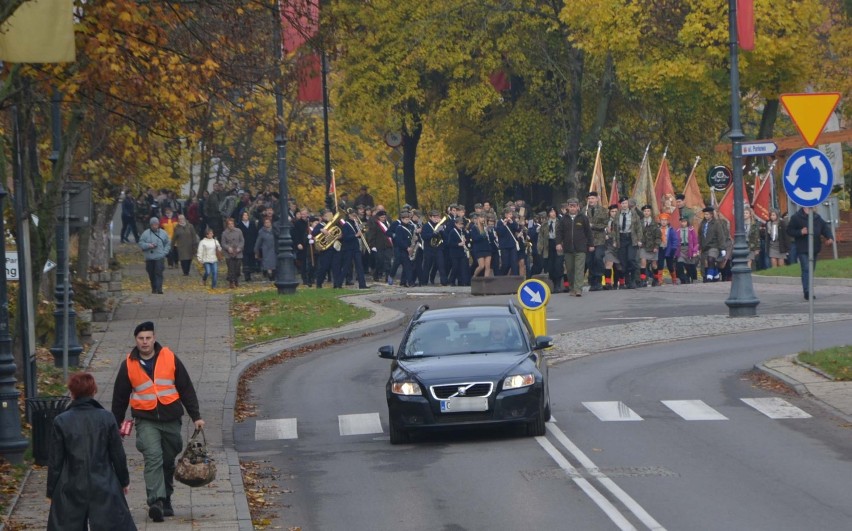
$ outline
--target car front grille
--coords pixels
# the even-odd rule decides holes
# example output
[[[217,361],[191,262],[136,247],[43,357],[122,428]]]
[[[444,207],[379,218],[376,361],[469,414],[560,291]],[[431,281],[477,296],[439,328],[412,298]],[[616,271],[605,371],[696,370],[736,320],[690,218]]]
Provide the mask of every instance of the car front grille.
[[[490,395],[493,389],[493,382],[468,382],[466,383],[459,383],[440,385],[435,385],[430,387],[432,395],[436,400],[444,400],[453,396],[468,397],[486,397]]]

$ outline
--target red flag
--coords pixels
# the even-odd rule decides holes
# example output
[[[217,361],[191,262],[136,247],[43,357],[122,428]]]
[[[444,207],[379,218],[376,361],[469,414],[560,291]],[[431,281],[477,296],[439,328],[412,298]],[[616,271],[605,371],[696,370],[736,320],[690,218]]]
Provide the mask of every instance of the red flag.
[[[617,205],[619,202],[619,196],[617,182],[615,177],[613,177],[612,185],[610,195],[610,205]]]
[[[694,211],[697,215],[694,216],[694,223],[698,222],[701,218],[701,212],[706,206],[698,184],[695,172],[700,158],[696,156],[696,160],[691,172],[686,181],[683,192],[685,205]]]
[[[297,58],[298,82],[299,82],[298,91],[298,101],[308,103],[322,103],[323,99],[321,68],[321,58],[316,52]]]
[[[507,91],[511,89],[511,80],[504,70],[500,70],[493,73],[489,76],[490,83],[496,91],[501,93]]]
[[[732,237],[735,231],[734,220],[734,197],[733,186],[730,186],[726,191],[717,208],[718,212],[728,220]],[[743,182],[743,196],[744,206],[748,207],[749,202],[745,182]]]
[[[754,21],[754,11],[753,0],[736,0],[737,18],[737,32],[739,45],[743,50],[750,51],[754,49],[755,42]]]
[[[335,200],[336,198],[336,188],[334,170],[333,168],[331,171],[331,178],[329,186],[328,193],[330,195],[335,195]]]
[[[774,168],[774,161],[763,178],[758,189],[756,189],[752,202],[752,208],[756,217],[765,222],[769,221],[770,210],[772,206],[771,201],[773,181],[774,177],[772,173]]]
[[[318,103],[322,102],[321,60],[319,54],[311,50],[309,41],[317,34],[319,27],[319,0],[289,0],[279,4],[282,22],[282,43],[284,54],[289,56],[296,55],[295,64],[298,80],[298,101],[308,103]]]

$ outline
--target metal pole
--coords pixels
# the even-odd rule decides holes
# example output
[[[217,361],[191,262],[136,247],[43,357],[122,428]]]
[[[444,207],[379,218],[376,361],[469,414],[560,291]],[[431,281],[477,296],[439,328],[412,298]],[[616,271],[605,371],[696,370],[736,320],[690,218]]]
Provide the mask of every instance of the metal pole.
[[[9,330],[9,321],[6,273],[5,269],[0,282],[0,454],[12,463],[19,464],[23,459],[23,454],[29,443],[27,439],[22,436],[18,402],[19,393],[16,388],[16,381],[15,376],[16,368],[11,346],[11,336]],[[3,213],[3,205],[7,192],[0,182],[0,261],[5,264],[6,260],[5,241],[5,229]]]
[[[329,203],[328,196],[332,179],[332,172],[330,158],[330,145],[329,122],[328,116],[329,108],[329,103],[327,83],[328,66],[327,55],[323,49],[321,60],[322,105],[323,115],[324,141],[324,156],[326,187],[326,193],[327,203]],[[336,212],[337,209],[336,197],[337,191],[335,187],[334,208]],[[327,204],[327,208],[331,208],[331,204]]]
[[[70,269],[69,265],[70,259],[70,254],[67,249],[70,238],[69,229],[69,204],[70,196],[68,192],[64,190],[63,197],[63,223],[64,243],[66,247],[66,259],[63,268],[64,272],[63,307],[63,328],[65,332],[63,335],[63,381],[68,382],[69,348],[69,313],[70,305],[69,294],[71,290],[70,283]]]
[[[281,71],[283,67],[283,55],[281,31],[281,18],[279,10],[279,3],[275,1],[274,14],[274,30],[276,51],[276,70],[277,74],[274,79],[276,106],[276,131],[275,136],[278,179],[279,183],[279,213],[277,247],[276,279],[274,283],[279,295],[294,294],[298,283],[295,276],[295,258],[291,233],[292,226],[289,217],[289,194],[286,163],[286,131],[284,116]]]
[[[732,158],[734,197],[734,222],[735,226],[731,288],[729,297],[725,302],[729,308],[729,317],[747,317],[756,315],[756,308],[759,303],[753,289],[751,271],[747,264],[747,257],[749,252],[744,230],[743,183],[742,152],[741,141],[744,137],[741,126],[738,64],[738,46],[736,24],[736,0],[729,0],[730,67],[731,87],[731,131],[729,135],[732,142]]]
[[[809,317],[809,351],[812,355],[814,351],[814,293],[813,289],[814,283],[814,246],[813,223],[813,208],[809,208],[808,213],[808,293]]]

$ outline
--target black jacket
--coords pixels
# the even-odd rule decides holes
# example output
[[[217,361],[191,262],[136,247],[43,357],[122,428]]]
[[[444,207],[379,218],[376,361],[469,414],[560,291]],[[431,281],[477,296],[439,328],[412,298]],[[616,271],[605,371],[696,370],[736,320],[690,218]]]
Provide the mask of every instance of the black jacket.
[[[802,229],[808,227],[808,216],[803,209],[799,209],[790,219],[786,230],[787,234],[794,238],[794,243],[799,254],[808,255],[808,236],[801,233]],[[827,239],[834,239],[829,225],[818,213],[814,211],[813,218],[813,234],[814,256],[818,255],[821,249],[822,241],[821,236]]]
[[[556,227],[556,245],[561,244],[563,248],[563,253],[575,253],[588,252],[588,248],[594,245],[591,227],[588,219],[585,215],[578,213],[572,221],[570,214],[562,217]]]
[[[158,421],[170,421],[179,420],[183,415],[184,407],[194,422],[201,418],[198,400],[194,387],[186,369],[179,358],[175,354],[175,386],[181,399],[169,404],[158,403],[155,409],[151,411],[131,409],[132,417]],[[127,367],[127,359],[122,361],[114,386],[112,406],[112,412],[118,425],[124,420],[126,410],[129,404],[132,387],[129,379]],[[156,367],[156,360],[163,347],[159,343],[155,342],[154,350],[156,354],[154,365]],[[139,359],[138,350],[135,346],[130,355],[134,359]]]
[[[124,450],[114,417],[93,398],[89,397],[72,401],[68,409],[54,419],[50,451],[47,484],[47,497],[52,499],[47,530],[75,530],[86,529],[87,518],[91,530],[136,530],[122,488],[129,485],[130,479]]]

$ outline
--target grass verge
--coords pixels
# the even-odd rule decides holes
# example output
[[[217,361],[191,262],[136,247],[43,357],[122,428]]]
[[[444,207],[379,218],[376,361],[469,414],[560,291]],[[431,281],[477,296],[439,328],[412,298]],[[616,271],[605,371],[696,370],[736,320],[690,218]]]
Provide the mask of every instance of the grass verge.
[[[373,313],[368,310],[355,307],[339,300],[340,296],[360,293],[356,290],[344,290],[299,288],[293,295],[278,295],[274,288],[244,294],[236,294],[232,297],[231,310],[235,333],[234,346],[237,350],[248,345],[275,339],[303,335],[317,330],[339,326],[370,317]]]
[[[812,354],[804,352],[798,354],[798,359],[803,362],[814,366],[832,376],[837,380],[844,381],[852,381],[852,345],[845,345],[847,346],[834,347],[816,351]]]
[[[818,256],[815,277],[820,278],[852,278],[852,258],[843,258],[836,260],[830,258],[826,259],[824,254],[825,250]],[[784,276],[799,277],[801,273],[800,267],[797,263],[792,265],[757,271],[754,272],[755,275],[766,276]]]

